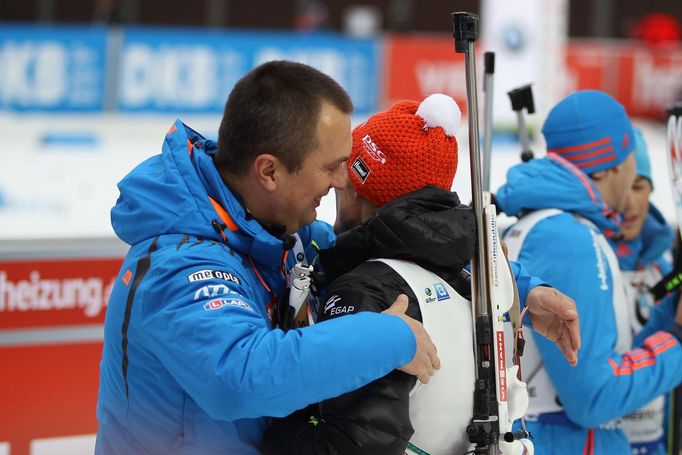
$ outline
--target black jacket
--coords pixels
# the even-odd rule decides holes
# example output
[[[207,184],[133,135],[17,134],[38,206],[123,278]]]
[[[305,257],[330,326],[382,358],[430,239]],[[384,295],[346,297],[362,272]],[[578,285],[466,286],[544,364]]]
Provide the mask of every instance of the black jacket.
[[[402,277],[382,262],[363,262],[371,258],[393,258],[410,260],[438,274],[466,298],[470,293],[469,283],[460,272],[473,256],[476,238],[473,211],[467,206],[461,204],[456,194],[432,186],[414,192],[386,204],[366,222],[339,237],[335,248],[321,252],[322,264],[328,278],[335,278],[325,293],[329,299],[319,308],[318,323],[333,318],[362,311],[380,312],[388,308],[401,292],[409,296],[408,315],[421,321],[421,315],[416,297]],[[303,409],[283,419],[273,419],[265,439],[263,451],[266,455],[389,454],[403,454],[413,431],[409,417],[409,394],[417,378],[396,370],[391,373],[357,390]]]

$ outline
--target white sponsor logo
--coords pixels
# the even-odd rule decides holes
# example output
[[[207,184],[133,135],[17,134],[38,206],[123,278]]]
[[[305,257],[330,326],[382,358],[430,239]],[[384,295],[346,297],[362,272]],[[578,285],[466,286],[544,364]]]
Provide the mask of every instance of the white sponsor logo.
[[[232,292],[227,286],[222,284],[216,285],[210,285],[204,286],[196,291],[194,295],[194,300],[198,300],[198,299],[215,297],[221,295],[228,294]]]
[[[209,311],[214,310],[228,306],[237,307],[253,311],[250,305],[243,301],[239,299],[217,299],[211,301],[204,304],[204,310]]]
[[[333,295],[325,304],[324,308],[324,312],[328,312],[330,309],[334,307],[336,303],[340,301],[342,299],[337,295]]]
[[[216,270],[211,270],[207,269],[197,271],[187,276],[188,282],[203,281],[213,279],[218,279],[226,281],[231,281],[239,285],[240,281],[238,277],[228,272]]]
[[[371,157],[375,160],[385,164],[386,160],[386,156],[378,147],[371,138],[369,133],[362,138],[363,147]]]
[[[352,169],[356,174],[361,182],[364,183],[368,176],[371,171],[362,160],[359,156],[354,162],[352,166]]]
[[[90,317],[97,317],[106,306],[115,278],[107,285],[99,278],[41,279],[39,271],[30,271],[29,280],[19,280],[15,282],[7,280],[7,275],[4,271],[0,271],[0,312],[14,312],[82,309],[85,316]]]
[[[354,306],[350,305],[346,306],[334,307],[329,311],[329,315],[335,315],[352,313],[354,310]]]
[[[607,279],[606,269],[603,256],[602,251],[598,243],[597,235],[590,229],[589,231],[592,238],[592,242],[596,257],[596,264],[598,272],[598,275],[597,275],[601,282],[600,289],[605,291],[609,289]]]

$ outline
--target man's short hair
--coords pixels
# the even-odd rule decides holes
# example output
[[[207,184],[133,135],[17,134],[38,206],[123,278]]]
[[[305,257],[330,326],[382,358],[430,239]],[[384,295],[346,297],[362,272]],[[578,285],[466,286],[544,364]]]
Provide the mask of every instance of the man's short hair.
[[[350,114],[353,109],[353,104],[345,90],[329,76],[307,65],[288,61],[271,61],[258,66],[245,75],[235,86],[228,98],[219,130],[218,150],[214,160],[218,170],[238,174],[242,174],[260,153],[269,153],[281,160],[290,173],[298,170],[309,153],[317,144],[317,127],[323,101],[329,102],[343,113]]]

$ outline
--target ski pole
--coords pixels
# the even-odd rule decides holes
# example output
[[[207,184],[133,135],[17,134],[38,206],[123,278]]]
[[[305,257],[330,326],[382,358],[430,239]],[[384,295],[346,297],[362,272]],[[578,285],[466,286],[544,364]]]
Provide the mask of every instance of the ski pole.
[[[534,113],[535,109],[531,85],[529,84],[512,90],[508,93],[512,106],[512,110],[516,111],[518,127],[518,133],[522,147],[521,158],[523,162],[527,162],[534,158],[534,154],[530,148],[530,144],[527,132],[524,114],[524,108],[528,114]]]
[[[484,118],[483,165],[483,181],[482,183],[483,191],[490,191],[491,154],[492,131],[493,127],[492,123],[493,105],[493,88],[495,65],[495,52],[486,52],[484,55],[484,81],[483,85],[484,95]]]

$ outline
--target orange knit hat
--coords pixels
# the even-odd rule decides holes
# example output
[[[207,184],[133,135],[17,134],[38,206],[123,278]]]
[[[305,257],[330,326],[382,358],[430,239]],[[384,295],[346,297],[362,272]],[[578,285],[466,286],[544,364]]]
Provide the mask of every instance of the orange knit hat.
[[[386,111],[375,114],[364,123],[354,128],[352,136],[353,142],[350,156],[347,162],[349,178],[357,193],[374,204],[380,206],[400,196],[432,184],[447,190],[451,189],[458,162],[458,147],[455,137],[461,118],[460,109],[451,97],[441,94],[435,94],[428,97],[420,104],[413,101],[399,102]]]

